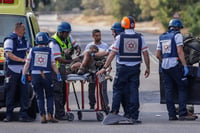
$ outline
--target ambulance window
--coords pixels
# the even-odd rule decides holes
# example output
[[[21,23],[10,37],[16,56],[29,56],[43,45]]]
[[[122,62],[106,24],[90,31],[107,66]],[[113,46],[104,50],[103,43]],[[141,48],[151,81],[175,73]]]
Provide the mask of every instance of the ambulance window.
[[[28,25],[28,22],[25,16],[13,15],[0,15],[0,23],[1,27],[0,34],[0,45],[2,48],[3,44],[4,38],[8,36],[11,32],[13,32],[15,24],[18,22],[21,22],[25,24],[26,30],[25,36],[28,42],[31,43],[31,40],[30,29]]]

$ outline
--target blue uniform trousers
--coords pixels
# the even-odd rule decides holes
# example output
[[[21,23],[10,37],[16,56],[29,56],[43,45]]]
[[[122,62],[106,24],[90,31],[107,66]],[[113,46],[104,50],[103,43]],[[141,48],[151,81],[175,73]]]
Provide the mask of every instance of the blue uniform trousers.
[[[34,90],[35,90],[37,101],[40,114],[41,115],[42,115],[46,114],[45,107],[45,98],[46,96],[46,100],[47,104],[46,103],[47,109],[47,113],[53,114],[53,108],[54,104],[53,95],[53,87],[51,73],[45,73],[45,77],[44,80],[40,74],[34,74],[30,75],[32,76],[32,82]]]
[[[176,111],[174,102],[174,98],[175,90],[174,86],[176,86],[178,90],[178,94],[179,110],[179,117],[187,115],[186,105],[187,99],[187,90],[185,86],[184,85],[183,81],[181,79],[183,74],[182,71],[181,67],[178,65],[174,67],[169,69],[163,69],[163,75],[164,83],[165,93],[167,108],[169,116],[170,117],[175,117],[176,115]]]
[[[129,66],[117,64],[116,67],[116,75],[114,80],[113,89],[112,111],[110,112],[114,112],[118,113],[119,111],[121,101],[122,102],[124,103],[126,111],[125,113],[127,117],[137,120],[139,115],[139,90],[138,92],[139,84],[140,68],[140,64],[135,66]]]
[[[8,70],[6,72],[5,82],[6,100],[6,109],[7,107],[6,113],[6,117],[10,117],[11,119],[13,111],[16,105],[16,96],[20,97],[19,98],[20,109],[20,113],[19,116],[23,118],[29,117],[28,116],[27,111],[28,110],[29,96],[29,90],[28,83],[25,84],[25,85],[21,83],[21,75],[20,73],[16,73],[12,71],[8,68]]]

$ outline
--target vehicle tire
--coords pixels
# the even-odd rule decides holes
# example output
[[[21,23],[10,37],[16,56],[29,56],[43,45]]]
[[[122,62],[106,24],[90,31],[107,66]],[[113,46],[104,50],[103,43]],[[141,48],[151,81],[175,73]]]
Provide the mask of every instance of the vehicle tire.
[[[36,119],[37,113],[38,113],[38,109],[36,97],[34,97],[31,102],[31,104],[29,108],[28,109],[28,113],[29,117],[33,118],[31,119]]]

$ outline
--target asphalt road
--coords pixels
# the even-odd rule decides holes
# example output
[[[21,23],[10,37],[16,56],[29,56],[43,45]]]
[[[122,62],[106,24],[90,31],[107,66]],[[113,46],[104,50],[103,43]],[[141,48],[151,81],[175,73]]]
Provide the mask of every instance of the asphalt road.
[[[144,73],[144,63],[142,63],[141,73],[140,88],[140,119],[142,120],[142,124],[136,125],[114,125],[106,126],[104,125],[96,119],[96,112],[83,112],[83,116],[82,120],[78,120],[76,112],[73,112],[75,119],[74,121],[61,121],[56,124],[40,124],[39,114],[36,121],[29,123],[23,123],[15,121],[10,123],[5,123],[0,121],[0,133],[13,133],[11,132],[20,133],[126,133],[170,133],[199,133],[200,129],[200,118],[195,121],[173,121],[175,122],[168,121],[168,118],[165,105],[160,104],[159,82],[158,67],[158,63],[154,56],[158,35],[154,34],[144,33],[143,32],[138,30],[139,32],[142,32],[148,45],[150,50],[151,58],[151,75],[146,80],[143,75]],[[94,27],[86,26],[84,27],[80,26],[72,25],[73,30],[72,33],[73,37],[78,41],[83,49],[88,42],[92,41],[91,32],[93,28],[98,28],[102,30],[102,40],[110,44],[112,43],[113,39],[111,35],[110,27]],[[59,22],[55,20],[49,16],[40,16],[40,25],[43,30],[51,32],[51,33],[55,30],[56,26]],[[73,109],[77,109],[77,105],[74,99],[74,95],[71,89],[69,97],[70,101],[70,107]],[[108,91],[110,103],[112,102],[112,82],[108,81]],[[87,83],[85,83],[85,108],[89,108],[88,104],[87,95]],[[76,85],[78,98],[80,98],[80,83],[77,82]],[[113,70],[111,75],[115,75],[115,62],[112,62]],[[198,106],[195,106],[195,112],[199,112],[200,110]],[[5,111],[2,108],[1,111]]]

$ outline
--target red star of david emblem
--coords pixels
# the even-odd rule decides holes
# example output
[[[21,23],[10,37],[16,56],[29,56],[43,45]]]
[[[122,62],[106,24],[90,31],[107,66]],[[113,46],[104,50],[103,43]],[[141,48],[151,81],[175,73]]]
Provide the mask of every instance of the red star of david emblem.
[[[128,44],[128,47],[132,49],[136,46],[131,42],[131,43]]]
[[[129,51],[133,51],[135,49],[136,45],[134,41],[128,41],[126,45],[126,50]]]
[[[44,62],[44,58],[40,56],[38,59],[38,61],[39,63],[43,63]]]
[[[164,49],[168,49],[168,45],[166,45],[165,44]]]

